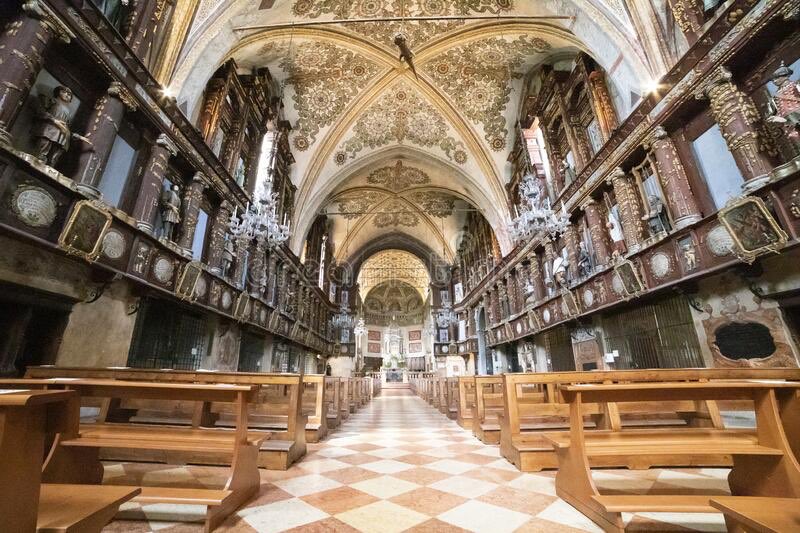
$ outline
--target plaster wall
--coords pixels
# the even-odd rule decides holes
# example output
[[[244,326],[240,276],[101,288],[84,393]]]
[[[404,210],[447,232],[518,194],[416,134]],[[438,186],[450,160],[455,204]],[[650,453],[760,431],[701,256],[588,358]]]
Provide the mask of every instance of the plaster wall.
[[[99,367],[104,366],[126,366],[135,326],[137,314],[132,312],[140,299],[132,294],[132,286],[126,281],[121,280],[111,283],[96,301],[89,303],[79,302],[73,307],[56,360],[56,365],[67,366]]]
[[[354,372],[354,365],[355,359],[352,357],[328,357],[327,362],[331,367],[331,375],[335,377],[352,377]]]

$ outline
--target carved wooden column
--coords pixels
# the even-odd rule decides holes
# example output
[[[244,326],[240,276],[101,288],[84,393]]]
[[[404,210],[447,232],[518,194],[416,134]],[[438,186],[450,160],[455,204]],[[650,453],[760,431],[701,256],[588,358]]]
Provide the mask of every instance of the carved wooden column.
[[[228,232],[231,213],[231,207],[229,202],[223,201],[216,210],[213,217],[209,231],[209,240],[207,248],[207,257],[206,262],[212,274],[221,275],[225,242],[225,238]]]
[[[251,252],[249,257],[247,278],[249,291],[250,295],[254,297],[259,298],[263,296],[265,288],[265,245],[263,241],[255,241],[250,248]]]
[[[638,193],[631,177],[626,174],[621,168],[617,166],[606,181],[613,187],[619,209],[622,228],[628,250],[633,253],[637,252],[646,237],[646,231],[642,219],[643,211]]]
[[[545,279],[547,289],[551,287],[556,288],[553,270],[553,265],[556,255],[553,241],[548,238],[544,238],[544,255],[546,267],[545,274],[549,273],[549,278]],[[549,289],[547,293],[549,296]]]
[[[248,258],[248,254],[249,240],[245,238],[239,237],[234,240],[234,247],[236,258],[233,272],[229,274],[231,282],[239,289],[243,289],[245,284],[244,282],[245,270]]]
[[[151,148],[150,154],[143,173],[138,197],[132,215],[137,221],[137,227],[151,234],[154,232],[153,223],[162,192],[163,182],[168,166],[169,159],[177,154],[177,148],[171,140],[165,134],[161,134]]]
[[[11,126],[17,117],[41,69],[45,51],[56,37],[68,43],[72,34],[69,31],[41,0],[30,0],[22,3],[20,10],[7,24],[0,35],[0,143],[11,144],[10,132]]]
[[[517,311],[516,285],[515,280],[510,271],[505,274],[505,288],[506,296],[508,303],[508,307],[509,315],[514,315]]]
[[[651,144],[651,148],[656,164],[656,170],[665,195],[671,213],[674,220],[674,224],[676,231],[697,222],[702,218],[700,211],[691,189],[685,170],[672,140],[664,128],[658,125],[655,130]]]
[[[78,166],[74,178],[78,185],[78,189],[88,195],[95,197],[101,197],[98,187],[110,155],[126,110],[133,111],[137,106],[133,98],[119,82],[112,82],[106,93],[97,100],[88,122],[88,129],[84,134],[91,142],[82,144],[83,148],[78,160]]]
[[[571,116],[563,96],[563,88],[557,84],[558,92],[555,97],[559,110],[566,136],[575,160],[576,174],[586,165],[591,158],[588,148],[580,139],[576,134],[576,130]]]
[[[608,141],[618,126],[618,120],[608,88],[606,78],[603,72],[599,70],[595,70],[588,74],[588,94],[604,141]]]
[[[579,263],[578,244],[579,240],[577,232],[577,229],[574,224],[568,227],[563,236],[565,246],[567,253],[567,257],[569,268],[569,275],[570,281],[576,281],[579,277]]]
[[[595,270],[599,270],[610,262],[611,254],[606,223],[601,214],[600,209],[593,198],[588,198],[580,207],[585,213],[597,265]]]
[[[165,30],[161,24],[166,5],[166,0],[151,0],[144,2],[136,2],[135,7],[136,11],[133,16],[130,33],[128,37],[130,47],[134,53],[140,60],[144,61],[154,41],[156,32]]]
[[[269,280],[266,297],[267,301],[274,307],[276,298],[276,284],[271,280],[274,280],[277,273],[277,259],[274,252],[269,254],[267,265],[267,275]]]
[[[182,201],[182,214],[179,239],[176,244],[181,248],[185,256],[191,257],[193,241],[198,220],[199,212],[204,190],[207,185],[204,175],[198,171],[194,176],[189,184],[185,189]]]
[[[533,288],[533,301],[539,301],[544,297],[545,293],[542,276],[542,268],[541,263],[537,254],[533,253],[529,258],[530,262],[529,270],[531,283]]]
[[[687,40],[690,46],[696,42],[704,23],[702,13],[699,8],[696,0],[669,0],[676,23],[683,33]]]
[[[704,90],[704,95],[709,99],[711,112],[719,126],[730,151],[745,181],[744,188],[745,192],[750,192],[765,183],[773,167],[770,157],[776,154],[772,141],[767,135],[762,123],[761,115],[750,97],[741,91],[732,80],[732,73],[721,67],[716,77]],[[704,96],[697,94],[700,99]]]
[[[556,196],[565,187],[565,178],[562,172],[560,163],[564,159],[549,127],[542,128],[543,138],[550,166],[552,180],[555,190],[553,191]]]

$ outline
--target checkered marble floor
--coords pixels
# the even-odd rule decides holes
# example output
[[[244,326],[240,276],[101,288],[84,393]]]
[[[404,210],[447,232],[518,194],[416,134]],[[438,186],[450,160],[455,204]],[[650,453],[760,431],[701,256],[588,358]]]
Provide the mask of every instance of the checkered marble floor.
[[[485,445],[408,390],[386,390],[319,444],[310,444],[307,457],[287,471],[261,471],[262,484],[259,495],[216,531],[228,532],[352,532],[385,533],[402,532],[560,532],[601,531],[598,527],[555,495],[554,472],[523,474],[500,456],[498,447]],[[595,472],[595,482],[607,492],[638,493],[694,490],[727,494],[726,469],[697,469],[632,471],[616,469]],[[202,532],[199,522],[204,513],[204,507],[128,504],[104,532]],[[107,464],[105,480],[116,484],[150,484],[204,487],[219,487],[226,470],[212,467],[181,467],[147,464]],[[628,531],[726,531],[721,514],[647,514],[627,515]]]

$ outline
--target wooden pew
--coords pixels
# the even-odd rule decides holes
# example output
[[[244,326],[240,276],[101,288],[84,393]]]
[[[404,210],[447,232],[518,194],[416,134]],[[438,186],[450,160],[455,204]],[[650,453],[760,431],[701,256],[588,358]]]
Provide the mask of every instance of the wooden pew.
[[[448,406],[449,402],[448,397],[447,377],[437,377],[438,385],[438,408],[441,413],[447,416],[448,410]]]
[[[458,379],[458,409],[456,419],[457,422],[462,428],[471,430],[473,426],[472,417],[472,408],[475,402],[475,376],[460,376]]]
[[[305,434],[306,442],[317,443],[321,441],[328,433],[327,417],[327,404],[325,401],[325,376],[321,375],[307,375],[303,376],[304,389],[303,398],[303,411],[307,418],[307,422],[305,426]]]
[[[650,512],[707,513],[715,510],[709,502],[713,494],[699,495],[695,492],[684,494],[608,495],[600,493],[591,476],[590,459],[598,457],[642,457],[643,463],[660,464],[668,458],[682,457],[687,465],[694,465],[699,454],[728,455],[733,456],[733,467],[728,477],[732,496],[800,498],[800,465],[793,454],[779,415],[780,396],[797,395],[800,383],[762,380],[738,381],[589,384],[568,385],[560,389],[570,408],[570,432],[548,433],[546,437],[556,450],[558,461],[556,489],[558,495],[607,531],[622,532],[624,528],[622,513]],[[756,429],[673,428],[585,431],[583,405],[592,403],[665,402],[678,400],[691,401],[752,401],[755,409]]]
[[[762,533],[778,533],[800,531],[800,500],[788,498],[731,496],[733,497],[718,496],[710,499],[710,505],[724,514],[727,530],[732,533],[743,533],[747,532]]]
[[[439,386],[440,382],[438,377],[434,375],[430,379],[430,387],[427,402],[432,406],[437,409],[439,405]]]
[[[263,442],[258,457],[259,467],[284,470],[306,454],[306,432],[307,418],[302,412],[302,399],[300,374],[243,373],[206,371],[157,370],[124,368],[94,368],[41,366],[28,368],[26,376],[30,378],[46,378],[55,377],[89,379],[107,379],[149,381],[164,383],[214,383],[240,385],[259,385],[257,400],[249,403],[250,415],[248,419],[251,428],[270,432],[270,439]],[[107,398],[96,400],[100,410],[97,422],[131,422],[145,424],[189,425],[195,428],[206,427],[230,427],[237,419],[237,414],[228,403],[193,402],[159,399],[129,399]],[[130,452],[123,450],[104,451],[103,457],[110,460],[127,460],[131,458]],[[84,405],[92,405],[86,400]]]
[[[345,420],[349,418],[351,411],[351,403],[352,391],[351,393],[352,383],[351,378],[341,378],[340,404],[339,408],[341,420]]]
[[[503,413],[500,417],[500,453],[522,471],[536,471],[557,467],[557,460],[551,445],[542,437],[543,432],[564,429],[568,426],[569,409],[560,391],[563,386],[578,383],[678,381],[761,378],[766,379],[800,379],[800,369],[663,369],[659,370],[638,370],[509,374],[503,375]],[[723,427],[720,410],[751,410],[751,406],[744,402],[724,402],[721,406],[714,402],[702,401],[664,402],[660,405],[629,403],[621,406],[611,405],[584,405],[586,429],[612,429],[619,430],[632,425],[658,425]],[[636,463],[632,460],[615,465],[610,458],[592,458],[595,466],[627,466],[631,468],[646,468],[653,465]],[[730,457],[718,457],[710,465],[730,465]],[[787,417],[797,412],[796,408],[788,407],[783,408]]]
[[[475,400],[472,410],[472,433],[485,444],[499,444],[500,438],[500,425],[498,417],[503,411],[503,378],[500,374],[490,376],[475,376],[474,380]]]
[[[142,492],[138,487],[92,487],[90,491],[79,485],[42,484],[42,468],[48,439],[52,440],[56,434],[66,430],[70,411],[80,402],[76,392],[62,390],[4,390],[0,395],[0,512],[0,530],[12,532],[33,532],[77,531],[89,533],[99,533],[111,520],[121,505]],[[0,386],[15,389],[26,385],[6,382]]]
[[[454,420],[457,418],[458,408],[458,377],[447,377],[445,383],[447,404],[444,413],[447,417]]]
[[[78,392],[82,398],[110,398],[175,399],[192,402],[232,403],[236,406],[237,419],[233,430],[214,428],[194,428],[186,426],[159,426],[125,423],[80,423],[80,404],[74,401],[67,417],[67,427],[57,436],[43,469],[43,478],[47,483],[97,485],[103,481],[103,467],[100,461],[100,451],[110,449],[133,451],[136,457],[174,464],[179,457],[179,462],[224,463],[230,465],[230,475],[222,489],[208,489],[165,487],[143,487],[134,501],[144,504],[163,503],[207,506],[204,531],[211,531],[258,492],[260,481],[257,464],[259,447],[270,434],[248,430],[248,404],[254,400],[259,387],[255,385],[138,382],[134,381],[64,378],[46,380],[24,380],[32,386],[60,387]],[[214,456],[213,462],[206,458]]]
[[[343,421],[339,406],[341,401],[340,399],[342,378],[325,376],[325,395],[327,422],[328,429],[336,429]]]

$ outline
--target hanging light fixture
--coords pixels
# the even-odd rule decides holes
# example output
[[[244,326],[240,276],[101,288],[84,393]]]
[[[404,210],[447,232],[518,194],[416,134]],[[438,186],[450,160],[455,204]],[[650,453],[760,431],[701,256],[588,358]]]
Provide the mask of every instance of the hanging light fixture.
[[[354,316],[350,314],[349,308],[343,301],[340,305],[339,310],[331,319],[331,323],[334,328],[345,329],[353,327],[355,320]]]
[[[457,323],[457,316],[450,303],[451,302],[444,302],[442,306],[436,314],[436,322],[439,328],[444,328]]]
[[[354,334],[357,338],[358,337],[362,336],[367,330],[366,329],[365,320],[361,317],[359,317],[354,328]]]

